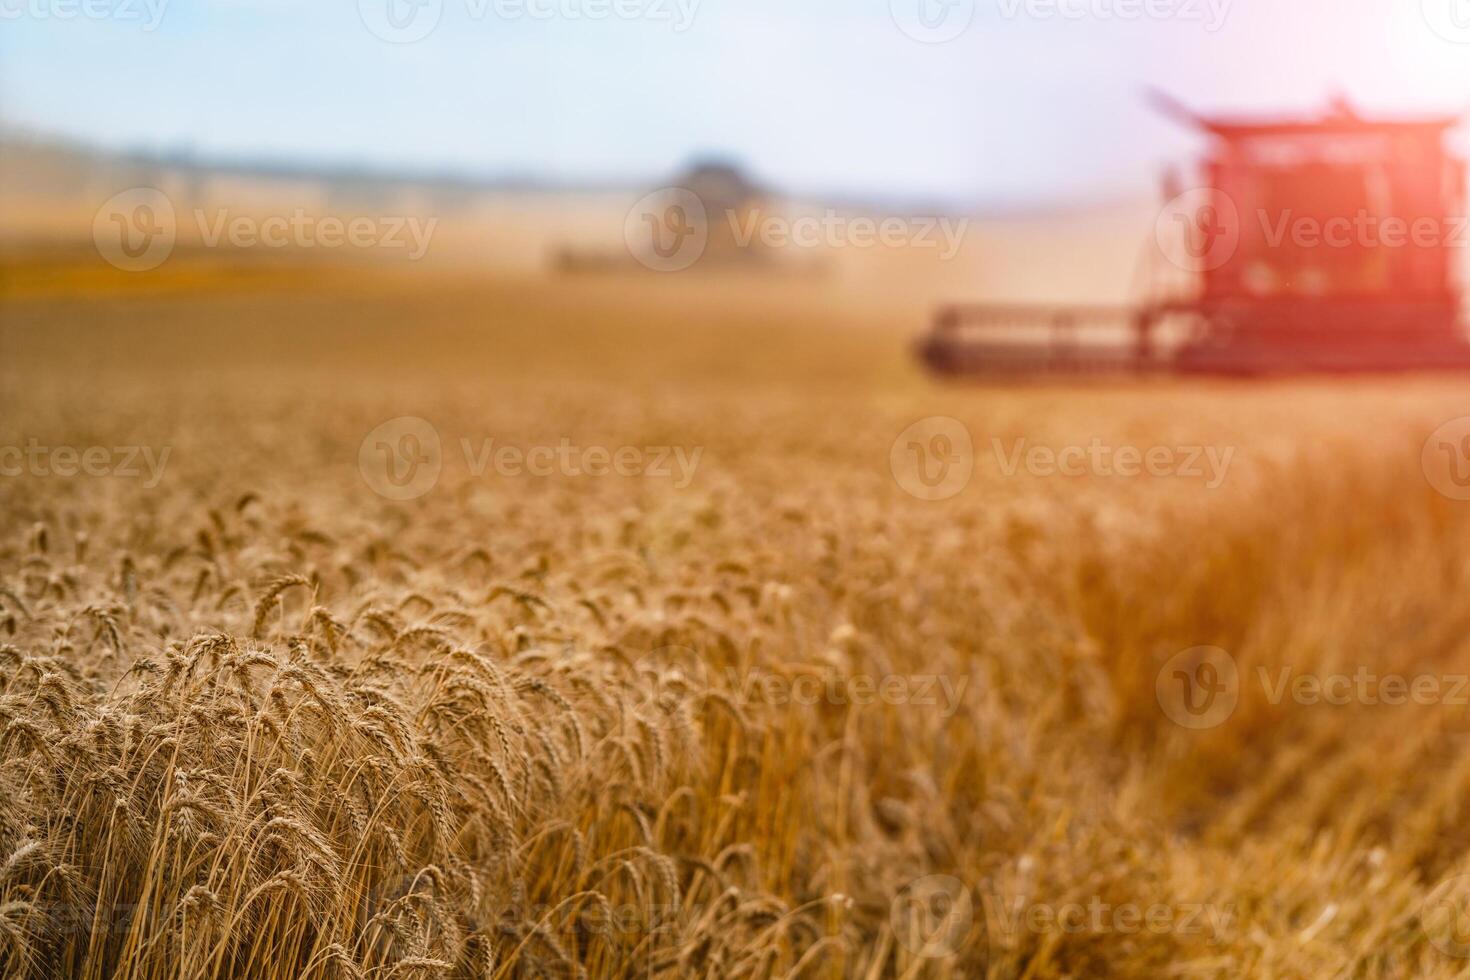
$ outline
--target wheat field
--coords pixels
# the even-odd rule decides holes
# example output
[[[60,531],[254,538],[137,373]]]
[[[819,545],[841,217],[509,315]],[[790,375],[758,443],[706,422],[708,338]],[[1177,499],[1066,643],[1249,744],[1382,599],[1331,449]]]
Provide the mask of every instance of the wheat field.
[[[1470,725],[1456,679],[1470,668],[1470,510],[1426,479],[1422,450],[1431,431],[1470,410],[1456,378],[958,387],[923,378],[905,346],[919,323],[793,285],[758,289],[725,278],[441,279],[432,283],[349,270],[255,271],[240,281],[180,261],[154,291],[30,274],[8,299],[0,332],[1,445],[32,451],[0,484],[0,966],[7,978],[1016,977],[1450,977],[1470,968],[1460,917],[1470,890]],[[1217,473],[1061,475],[1016,459],[1091,444],[1229,455]],[[961,491],[935,501],[902,472],[905,429],[940,417],[974,437]],[[1217,647],[1237,672],[1229,717],[1193,727],[1167,697],[1179,656]],[[1363,675],[1439,681],[1434,697],[1313,699],[1293,679]],[[399,453],[437,473],[424,493],[418,472],[377,469]],[[403,440],[405,418],[424,420],[441,447]],[[578,456],[531,473],[536,448]]]

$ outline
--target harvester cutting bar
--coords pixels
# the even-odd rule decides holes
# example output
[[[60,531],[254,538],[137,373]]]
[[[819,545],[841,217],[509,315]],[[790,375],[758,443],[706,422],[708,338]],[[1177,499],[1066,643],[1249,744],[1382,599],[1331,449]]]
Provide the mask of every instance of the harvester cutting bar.
[[[1059,307],[1036,305],[955,305],[940,310],[932,333],[920,342],[920,357],[937,373],[956,375],[1071,373],[1112,373],[1148,370],[1154,365],[1148,317],[1136,308],[1096,306]]]

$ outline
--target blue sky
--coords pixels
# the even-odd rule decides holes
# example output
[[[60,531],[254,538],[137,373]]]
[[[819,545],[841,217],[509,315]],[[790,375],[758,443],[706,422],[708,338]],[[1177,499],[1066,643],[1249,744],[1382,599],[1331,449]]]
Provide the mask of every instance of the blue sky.
[[[776,186],[811,193],[924,197],[992,204],[1082,200],[1152,191],[1162,162],[1187,156],[1193,141],[1141,102],[1144,86],[1163,86],[1194,106],[1243,110],[1315,107],[1336,87],[1368,108],[1470,110],[1470,0],[599,0],[623,12],[594,20],[581,0],[421,0],[441,7],[431,33],[414,43],[388,43],[369,30],[390,0],[0,0],[0,120],[117,147],[327,162],[441,168],[562,180],[657,179],[697,152],[733,155]],[[900,21],[921,32],[911,8],[920,2],[952,40],[930,44],[904,33]],[[1134,20],[1114,4],[1152,5]],[[162,3],[156,30],[141,24]]]

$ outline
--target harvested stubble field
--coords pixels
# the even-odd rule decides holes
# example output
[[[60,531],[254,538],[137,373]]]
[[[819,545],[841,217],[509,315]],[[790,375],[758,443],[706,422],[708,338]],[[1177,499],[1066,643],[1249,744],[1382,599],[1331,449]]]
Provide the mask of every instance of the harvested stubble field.
[[[1452,977],[1467,965],[1447,928],[1470,857],[1470,718],[1453,696],[1432,704],[1318,703],[1272,695],[1279,671],[1448,677],[1470,671],[1470,511],[1429,486],[1419,456],[1430,431],[1467,411],[1463,385],[1449,379],[946,389],[912,370],[903,321],[778,289],[710,281],[439,282],[427,289],[377,276],[230,288],[22,295],[7,304],[0,340],[3,446],[148,447],[162,472],[95,477],[26,472],[0,479],[0,957],[5,976],[155,979],[185,977]],[[1213,447],[1235,453],[1218,487],[1192,476],[1057,476],[1007,460],[1017,439],[1031,446]],[[474,472],[485,439],[497,446],[673,447],[700,454],[692,477]],[[952,499],[930,503],[907,493],[889,464],[897,434],[930,415],[960,419],[975,437],[974,478]],[[1237,709],[1217,726],[1193,731],[1170,720],[1155,681],[1175,654],[1204,644],[1228,650],[1240,672]],[[438,485],[414,500],[386,499],[358,463],[368,433],[402,415],[429,420],[443,443]],[[857,678],[891,685],[862,698]]]

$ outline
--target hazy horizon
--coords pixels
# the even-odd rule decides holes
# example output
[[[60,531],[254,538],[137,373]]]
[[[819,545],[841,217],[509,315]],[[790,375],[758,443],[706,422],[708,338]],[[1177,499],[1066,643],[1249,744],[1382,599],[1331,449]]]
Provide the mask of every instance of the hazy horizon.
[[[1196,137],[1148,108],[1142,92],[1156,85],[1202,111],[1312,111],[1339,90],[1368,112],[1459,111],[1470,104],[1470,28],[1462,28],[1453,0],[1429,0],[1343,15],[1323,0],[1303,0],[1288,7],[1251,0],[955,0],[868,0],[857,5],[821,0],[795,11],[763,0],[503,0],[419,0],[387,21],[384,0],[343,0],[307,9],[271,0],[7,0],[0,4],[0,120],[8,127],[63,137],[118,152],[187,153],[203,158],[530,179],[543,183],[647,183],[700,156],[728,157],[790,193],[1032,207],[1061,202],[1117,200],[1152,193],[1163,165],[1189,159]]]

